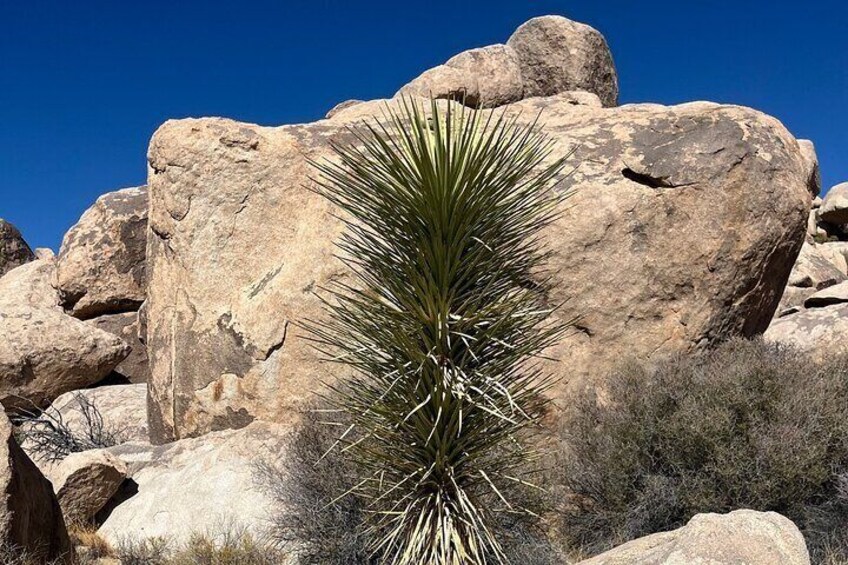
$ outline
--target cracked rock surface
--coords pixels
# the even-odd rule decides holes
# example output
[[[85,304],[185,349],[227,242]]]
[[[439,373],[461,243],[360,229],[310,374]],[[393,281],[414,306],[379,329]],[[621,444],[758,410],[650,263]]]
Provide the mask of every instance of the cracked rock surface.
[[[558,275],[551,303],[565,303],[558,313],[564,319],[581,318],[578,330],[549,353],[559,360],[548,365],[562,380],[552,393],[556,402],[566,402],[573,387],[601,380],[606,370],[626,356],[648,358],[658,353],[694,350],[733,336],[752,336],[767,329],[805,235],[810,199],[810,169],[795,138],[775,119],[748,108],[700,102],[671,107],[645,103],[612,108],[577,103],[571,94],[527,99],[504,107],[531,120],[541,110],[546,132],[556,140],[558,154],[574,150],[574,173],[561,179],[560,190],[574,190],[563,216],[545,235],[553,253],[551,267]],[[322,315],[313,290],[347,276],[332,247],[342,231],[332,206],[309,190],[310,160],[330,156],[329,141],[344,143],[352,138],[344,127],[381,112],[386,102],[373,100],[338,110],[331,119],[310,124],[264,127],[217,118],[168,121],[154,134],[149,150],[150,223],[148,232],[149,280],[146,341],[150,355],[150,422],[152,438],[161,443],[218,429],[244,427],[255,419],[289,422],[324,382],[339,374],[339,367],[322,364],[293,323]]]

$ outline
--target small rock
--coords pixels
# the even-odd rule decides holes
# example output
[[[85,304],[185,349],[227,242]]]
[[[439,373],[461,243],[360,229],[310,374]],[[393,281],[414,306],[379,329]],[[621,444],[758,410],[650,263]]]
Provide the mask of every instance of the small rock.
[[[816,152],[815,147],[812,141],[804,139],[799,139],[798,143],[801,151],[801,155],[804,160],[806,173],[808,178],[808,186],[812,194],[817,197],[821,190],[821,176],[818,158]],[[814,202],[813,208],[817,207]]]
[[[523,97],[548,96],[567,91],[582,90],[597,94],[605,107],[616,106],[618,97],[618,80],[612,56],[603,35],[590,26],[569,20],[563,17],[550,15],[531,19],[519,27],[506,43],[517,54],[524,86]]]
[[[35,257],[38,259],[45,260],[54,258],[55,254],[53,250],[49,248],[45,248],[36,248],[35,253]]]
[[[825,230],[819,225],[818,220],[818,211],[814,208],[809,211],[807,226],[807,233],[810,238],[820,237],[821,238],[826,238],[827,234]]]
[[[355,99],[350,99],[337,104],[326,113],[325,118],[329,119],[336,115],[339,112],[347,108],[354,106],[363,102],[363,101]]]
[[[523,99],[523,86],[521,72],[517,56],[511,47],[503,45],[494,45],[463,52],[453,57],[444,64],[428,70],[405,86],[396,95],[413,95],[460,101],[471,107],[493,108]]]
[[[49,477],[52,483],[66,521],[70,523],[80,523],[89,521],[100,511],[118,490],[127,475],[127,468],[125,463],[105,450],[91,450],[70,454],[55,467]]]
[[[0,218],[0,276],[17,267],[36,259],[32,251],[23,238],[19,230],[12,224]]]
[[[146,347],[139,337],[139,316],[136,311],[116,314],[109,314],[90,319],[85,321],[100,329],[117,336],[131,346],[131,352],[117,367],[113,370],[131,383],[143,383],[147,382],[149,375],[148,357]]]
[[[11,270],[0,278],[0,307],[20,305],[47,308],[59,309],[60,299],[59,294],[54,285],[56,274],[56,263],[55,258],[46,258],[32,261]]]
[[[823,246],[805,241],[789,276],[788,285],[797,287],[812,288],[819,290],[846,280],[846,276],[842,268],[845,263],[844,256],[841,262],[836,258],[834,252],[824,250]],[[838,264],[833,263],[834,259]]]
[[[848,281],[844,281],[840,283],[818,291],[808,297],[804,302],[805,308],[813,308],[822,307],[834,304],[848,302]]]
[[[848,181],[832,187],[826,194],[818,211],[819,220],[835,225],[839,225],[848,224]]]
[[[800,311],[804,306],[805,300],[817,291],[813,288],[809,287],[799,287],[788,286],[785,288],[775,315],[776,318],[785,316],[792,313]]]
[[[725,514],[699,514],[692,518],[686,526],[669,532],[658,533],[634,540],[588,560],[582,561],[577,565],[682,565],[686,564],[723,565],[810,565],[810,558],[802,534],[790,520],[774,512],[758,512],[751,510],[738,510]]]

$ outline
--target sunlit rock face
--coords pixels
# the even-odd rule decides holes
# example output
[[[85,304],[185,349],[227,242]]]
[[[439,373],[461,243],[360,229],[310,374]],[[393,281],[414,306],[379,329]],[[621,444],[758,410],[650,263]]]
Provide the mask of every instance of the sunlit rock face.
[[[555,139],[558,155],[573,150],[574,173],[561,179],[558,189],[573,191],[562,216],[546,233],[557,283],[550,304],[563,304],[556,314],[566,321],[579,316],[577,330],[551,351],[550,369],[561,378],[553,396],[564,403],[573,387],[596,381],[625,356],[645,358],[675,350],[691,351],[737,335],[751,336],[764,331],[772,317],[804,237],[810,201],[809,170],[797,142],[776,119],[747,108],[699,102],[672,107],[649,104],[611,108],[567,94],[529,99],[502,107],[532,120],[541,111],[546,132]],[[311,170],[308,160],[332,156],[328,144],[351,141],[347,126],[381,113],[387,101],[362,102],[337,111],[330,120],[271,128],[216,118],[169,121],[154,134],[149,151],[150,222],[148,231],[149,275],[147,342],[151,368],[149,407],[152,438],[160,442],[226,428],[243,427],[255,419],[290,421],[323,383],[341,374],[339,366],[323,364],[295,324],[323,315],[314,291],[347,275],[332,246],[342,231],[332,206],[309,190]]]

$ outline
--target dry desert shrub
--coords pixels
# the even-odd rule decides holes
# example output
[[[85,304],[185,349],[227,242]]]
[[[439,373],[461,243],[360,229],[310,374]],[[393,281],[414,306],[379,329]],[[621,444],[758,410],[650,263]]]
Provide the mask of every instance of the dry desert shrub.
[[[699,356],[675,356],[652,366],[639,363],[625,364],[605,381],[602,393],[588,389],[571,404],[561,427],[565,453],[552,482],[564,489],[560,528],[567,545],[597,552],[637,537],[682,526],[696,513],[729,511],[740,508],[779,512],[793,520],[803,531],[815,561],[833,563],[848,559],[848,481],[848,356],[834,356],[818,362],[797,351],[759,341],[735,340]]]

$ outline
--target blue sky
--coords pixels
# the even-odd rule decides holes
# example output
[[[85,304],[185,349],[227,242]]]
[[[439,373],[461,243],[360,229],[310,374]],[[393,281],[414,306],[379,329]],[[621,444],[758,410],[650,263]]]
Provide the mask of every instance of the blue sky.
[[[18,225],[31,245],[58,248],[62,235],[101,193],[145,183],[145,154],[149,137],[165,119],[195,116],[224,116],[270,126],[319,119],[335,103],[352,98],[369,99],[389,96],[408,80],[464,49],[505,41],[518,25],[533,16],[552,13],[588,23],[605,33],[618,69],[622,103],[647,101],[665,103],[706,100],[749,105],[778,117],[797,136],[815,140],[826,187],[848,179],[848,7],[834,0],[798,2],[774,1],[503,1],[471,2],[325,1],[165,2],[0,0],[0,216]]]

